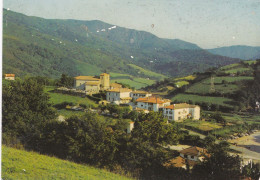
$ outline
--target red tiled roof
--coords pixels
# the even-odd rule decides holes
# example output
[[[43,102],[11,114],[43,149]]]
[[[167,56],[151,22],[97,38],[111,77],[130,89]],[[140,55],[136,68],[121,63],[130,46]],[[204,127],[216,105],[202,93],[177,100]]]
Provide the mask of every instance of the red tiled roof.
[[[179,156],[175,158],[170,160],[164,164],[165,167],[169,167],[174,166],[172,167],[186,168],[186,160],[191,167],[193,167],[196,163],[196,161],[188,160],[187,160],[180,156]]]
[[[15,74],[5,74],[5,77],[15,77]]]
[[[169,99],[163,99],[155,97],[146,97],[144,98],[139,98],[135,101],[140,102],[144,102],[156,104],[162,104],[167,102],[171,102],[170,101]]]
[[[83,80],[96,81],[100,81],[100,79],[96,78],[93,76],[76,76],[78,77],[74,77],[74,79],[79,80]]]
[[[175,104],[164,107],[164,108],[169,109],[174,109],[172,110],[176,109],[189,108],[195,108],[196,106],[197,105],[192,105],[184,103],[180,103],[182,104]]]
[[[112,83],[111,82],[110,87],[118,88],[122,88],[122,85],[117,83]]]
[[[132,92],[132,90],[127,88],[113,88],[115,89],[107,90],[107,92],[119,92],[117,93],[122,92]]]
[[[110,75],[106,73],[101,73],[103,74],[99,74],[101,75],[99,76]]]
[[[186,155],[197,156],[201,153],[206,153],[206,150],[202,148],[194,146],[194,147],[187,148],[182,150],[181,152],[180,150],[180,153]]]
[[[97,86],[101,83],[98,81],[89,81],[84,84],[89,85],[93,85]]]
[[[131,93],[142,94],[151,94],[149,92],[145,91],[134,91]]]

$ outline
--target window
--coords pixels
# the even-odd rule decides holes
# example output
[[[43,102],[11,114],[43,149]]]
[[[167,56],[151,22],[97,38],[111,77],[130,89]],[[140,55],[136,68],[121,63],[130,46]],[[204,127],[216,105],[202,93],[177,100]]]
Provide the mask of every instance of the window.
[[[187,155],[184,155],[184,158],[187,158]]]
[[[181,120],[181,117],[178,117],[178,120]]]
[[[191,159],[194,159],[194,156],[191,156]]]
[[[141,107],[143,107],[143,104],[141,104]]]

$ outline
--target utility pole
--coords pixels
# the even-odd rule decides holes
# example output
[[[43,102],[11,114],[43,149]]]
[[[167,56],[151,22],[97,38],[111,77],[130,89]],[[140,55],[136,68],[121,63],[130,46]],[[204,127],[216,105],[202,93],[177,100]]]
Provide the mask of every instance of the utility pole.
[[[214,76],[212,74],[211,79],[211,84],[210,88],[209,93],[214,93],[215,91],[214,80]]]

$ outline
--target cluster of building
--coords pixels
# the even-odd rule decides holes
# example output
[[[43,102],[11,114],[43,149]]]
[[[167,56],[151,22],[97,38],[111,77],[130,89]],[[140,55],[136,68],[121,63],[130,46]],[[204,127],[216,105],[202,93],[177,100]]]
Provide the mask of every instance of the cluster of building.
[[[196,105],[192,105],[184,103],[180,104],[171,104],[171,100],[158,97],[149,92],[129,89],[127,88],[123,88],[121,84],[115,83],[110,83],[110,75],[106,73],[102,73],[99,77],[89,76],[78,76],[74,78],[74,88],[78,89],[83,90],[87,93],[91,94],[95,93],[99,93],[100,89],[106,92],[106,103],[111,103],[119,105],[122,104],[128,104],[132,106],[134,110],[138,111],[142,111],[146,113],[150,111],[158,112],[159,111],[163,113],[164,117],[168,119],[168,121],[175,121],[190,118],[190,119],[199,120],[200,118],[200,107]]]
[[[209,157],[209,155],[206,150],[206,149],[194,146],[192,147],[191,147],[184,149],[179,152],[181,154],[175,158],[170,160],[163,165],[166,167],[177,167],[187,169],[187,165],[191,168],[198,163],[203,161],[205,157]]]

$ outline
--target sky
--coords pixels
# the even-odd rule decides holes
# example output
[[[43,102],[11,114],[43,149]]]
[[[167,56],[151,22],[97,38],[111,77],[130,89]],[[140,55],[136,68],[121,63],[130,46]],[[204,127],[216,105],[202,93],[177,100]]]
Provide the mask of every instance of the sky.
[[[260,0],[3,0],[3,7],[18,12],[28,15],[41,17],[49,19],[67,19],[90,20],[100,20],[115,25],[128,28],[150,32],[161,38],[178,39],[194,43],[205,49],[235,45],[260,46]]]

